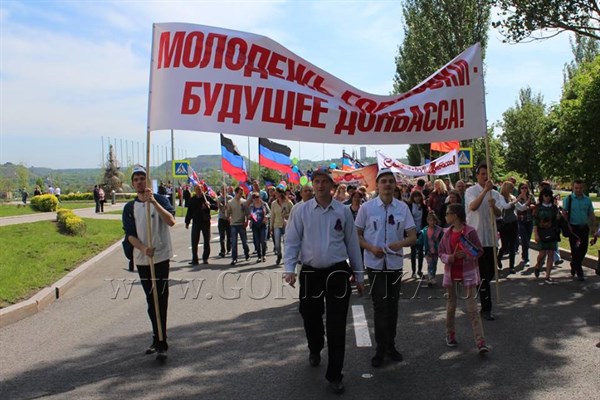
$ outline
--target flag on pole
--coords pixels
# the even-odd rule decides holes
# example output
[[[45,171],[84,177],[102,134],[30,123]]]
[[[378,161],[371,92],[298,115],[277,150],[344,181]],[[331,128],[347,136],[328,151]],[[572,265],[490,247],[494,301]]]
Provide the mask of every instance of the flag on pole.
[[[288,182],[296,184],[300,184],[300,178],[305,175],[297,166],[293,166],[292,170],[288,175]]]
[[[343,150],[342,163],[342,170],[347,171],[349,171],[365,167],[365,165],[360,161],[356,159],[344,151]]]
[[[229,174],[235,179],[240,182],[246,182],[248,178],[246,165],[243,157],[231,139],[227,138],[221,133],[222,169]]]
[[[289,147],[269,140],[265,138],[259,138],[259,162],[261,166],[279,171],[285,174],[291,174],[291,167],[292,163],[290,158],[291,150]]]
[[[458,151],[460,147],[460,142],[458,141],[450,141],[446,142],[435,142],[431,143],[430,149],[433,151],[445,152],[449,152],[454,150]]]
[[[463,235],[461,233],[461,235],[459,239],[459,247],[468,254],[472,257],[476,257],[479,252],[479,250],[476,245],[475,245],[470,241]]]
[[[195,186],[199,184],[199,177],[196,172],[192,167],[193,166],[189,165],[188,170],[188,182],[190,185]]]

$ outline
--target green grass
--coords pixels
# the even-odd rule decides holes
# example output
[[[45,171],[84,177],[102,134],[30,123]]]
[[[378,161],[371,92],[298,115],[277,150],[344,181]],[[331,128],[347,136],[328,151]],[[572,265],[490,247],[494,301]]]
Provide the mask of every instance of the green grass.
[[[73,209],[90,208],[95,207],[95,203],[92,201],[69,201],[67,202],[61,202],[59,205],[60,208]]]
[[[123,211],[122,209],[118,210],[108,212],[104,212],[104,214],[112,214],[121,215]]]
[[[16,216],[36,214],[41,213],[32,209],[29,204],[25,205],[19,204],[20,205],[10,204],[0,204],[0,217]],[[63,202],[59,204],[59,207],[69,209],[75,209],[95,207],[95,203],[87,201],[71,201],[69,202]]]
[[[598,256],[598,252],[600,249],[600,239],[598,240],[594,246],[589,245],[589,241],[591,240],[591,237],[587,239],[588,243],[588,248],[587,253],[588,255],[597,257]],[[570,250],[570,246],[569,239],[565,238],[561,235],[561,242],[559,243],[559,247]]]
[[[84,237],[76,237],[59,234],[55,221],[44,221],[0,227],[0,261],[0,307],[4,307],[31,296],[38,290],[52,284],[80,264],[96,255],[122,237],[123,233],[120,221],[88,219],[84,219],[87,226],[87,231]]]
[[[0,204],[0,217],[16,216],[34,214],[40,213],[38,211],[34,211],[29,205],[30,204],[25,205],[19,204],[20,205],[8,204]]]

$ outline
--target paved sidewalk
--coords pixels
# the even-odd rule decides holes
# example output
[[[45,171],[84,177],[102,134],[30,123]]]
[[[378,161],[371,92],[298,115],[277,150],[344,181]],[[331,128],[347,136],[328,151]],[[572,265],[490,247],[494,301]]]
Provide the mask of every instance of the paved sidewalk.
[[[42,221],[55,220],[56,218],[56,212],[46,212],[44,213],[38,213],[25,215],[2,217],[0,219],[0,226],[4,226]],[[95,207],[76,209],[73,210],[76,215],[87,218],[106,219],[121,220],[121,215],[117,214],[107,214],[106,212],[120,210],[125,205],[122,203],[118,203],[109,207],[105,205],[105,213],[95,213]]]

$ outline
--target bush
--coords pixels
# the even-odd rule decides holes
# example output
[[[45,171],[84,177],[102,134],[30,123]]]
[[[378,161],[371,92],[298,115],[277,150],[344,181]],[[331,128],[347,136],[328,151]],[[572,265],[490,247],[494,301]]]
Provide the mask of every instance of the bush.
[[[64,201],[92,201],[94,200],[93,195],[93,193],[89,192],[85,193],[72,193],[61,195],[61,202]]]
[[[92,192],[87,192],[85,193],[73,193],[65,194],[61,195],[60,202],[67,201],[92,201],[94,200]],[[136,193],[132,193],[124,194],[119,193],[117,196],[117,201],[129,200],[134,198],[138,195]],[[106,200],[110,202],[110,193],[106,193]]]
[[[69,209],[62,208],[57,211],[57,222],[62,223],[63,223],[65,218],[68,216],[75,216],[74,212],[70,209]]]
[[[73,210],[65,209],[60,209],[57,213],[57,220],[60,231],[67,234],[74,235],[82,236],[85,234],[86,228],[85,222],[81,218],[74,214]]]
[[[42,212],[49,212],[56,211],[58,204],[58,200],[55,195],[49,194],[35,196],[31,198],[31,206],[34,210]]]

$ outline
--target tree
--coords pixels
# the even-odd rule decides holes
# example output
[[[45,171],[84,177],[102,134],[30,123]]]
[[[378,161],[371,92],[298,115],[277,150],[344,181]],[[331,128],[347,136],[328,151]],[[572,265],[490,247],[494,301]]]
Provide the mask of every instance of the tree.
[[[29,170],[23,165],[21,164],[16,167],[17,183],[19,189],[24,189],[29,192]]]
[[[494,27],[499,29],[505,38],[505,42],[518,42],[528,39],[535,40],[544,39],[555,36],[565,31],[569,31],[584,36],[600,40],[600,6],[597,0],[492,0],[493,5],[500,8],[500,19],[491,23]],[[540,30],[554,30],[545,36],[533,37],[533,33]]]
[[[600,146],[600,137],[597,130],[600,125],[600,54],[593,61],[580,64],[572,77],[564,87],[560,103],[551,109],[546,129],[547,133],[539,138],[540,160],[542,171],[548,176],[570,181],[578,178],[582,179],[589,185],[600,182],[600,168],[593,166],[597,159]]]
[[[489,142],[490,163],[491,173],[492,171],[491,179],[497,182],[502,177],[506,175],[505,160],[503,156],[506,152],[506,150],[499,138],[495,137],[493,133],[495,127],[488,128],[487,135]],[[478,164],[486,162],[486,155],[485,136],[472,141],[474,166],[474,172]]]
[[[566,85],[573,76],[581,64],[593,61],[596,56],[600,54],[600,40],[590,38],[576,35],[574,40],[570,39],[571,48],[575,59],[565,66],[564,77],[564,85]]]
[[[545,106],[541,94],[534,95],[529,87],[519,91],[519,98],[514,107],[510,108],[503,113],[503,122],[499,125],[504,129],[501,138],[506,146],[505,158],[506,162],[506,167],[511,170],[517,171],[524,175],[529,182],[540,182],[542,177],[539,165],[538,153],[531,151],[532,146],[545,131],[547,124],[545,112]]]
[[[396,73],[394,77],[393,93],[397,94],[407,92],[474,43],[480,42],[484,58],[487,45],[487,33],[489,28],[490,14],[490,6],[488,2],[477,0],[408,0],[403,4],[404,27],[405,36],[396,56]],[[429,156],[430,144],[410,145],[407,152],[410,165],[421,165],[424,158]]]

